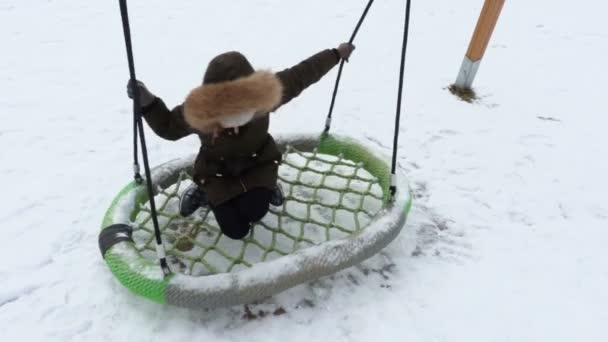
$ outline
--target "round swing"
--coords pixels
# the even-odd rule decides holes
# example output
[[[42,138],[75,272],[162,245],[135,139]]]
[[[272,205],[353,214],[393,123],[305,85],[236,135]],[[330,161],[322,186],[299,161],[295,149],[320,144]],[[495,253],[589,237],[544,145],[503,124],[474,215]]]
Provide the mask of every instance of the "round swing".
[[[331,118],[344,62],[340,66],[324,132],[320,135],[275,137],[284,161],[279,170],[279,179],[285,194],[285,203],[280,207],[272,207],[268,215],[254,227],[250,235],[242,240],[232,240],[223,235],[209,208],[202,208],[189,218],[179,216],[178,204],[183,191],[190,185],[194,155],[171,161],[153,168],[149,168],[138,94],[134,95],[135,180],[121,190],[105,214],[99,239],[101,253],[113,274],[126,287],[136,294],[160,303],[193,308],[211,308],[250,303],[276,294],[294,286],[311,281],[354,265],[374,255],[391,242],[401,232],[411,205],[411,196],[406,184],[396,184],[396,153],[410,4],[407,0],[392,167],[378,154],[355,140],[329,133]],[[135,80],[126,1],[120,1],[131,79]],[[139,175],[137,145],[138,137],[141,144],[145,177]],[[369,0],[351,38],[352,43],[373,2]]]

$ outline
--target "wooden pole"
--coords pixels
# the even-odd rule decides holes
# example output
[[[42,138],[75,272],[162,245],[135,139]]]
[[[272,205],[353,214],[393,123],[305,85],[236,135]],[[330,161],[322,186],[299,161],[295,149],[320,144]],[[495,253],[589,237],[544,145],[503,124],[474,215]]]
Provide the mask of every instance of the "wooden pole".
[[[505,0],[485,0],[485,2],[472,37],[466,54],[456,81],[455,86],[465,89],[471,89],[472,84],[475,77],[481,61],[484,55],[504,4]]]

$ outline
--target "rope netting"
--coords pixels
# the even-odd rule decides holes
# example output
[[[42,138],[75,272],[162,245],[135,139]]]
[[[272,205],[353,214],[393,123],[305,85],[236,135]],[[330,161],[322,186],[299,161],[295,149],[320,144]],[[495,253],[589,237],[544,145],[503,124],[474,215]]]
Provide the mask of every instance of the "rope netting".
[[[270,212],[260,222],[256,223],[251,233],[243,240],[232,240],[221,233],[213,214],[208,208],[202,208],[190,217],[184,218],[179,215],[179,201],[183,192],[192,182],[189,174],[182,172],[176,183],[164,189],[159,189],[155,198],[161,232],[167,253],[167,259],[173,271],[193,276],[230,272],[251,266],[256,263],[267,261],[292,253],[297,250],[354,234],[370,223],[383,207],[383,192],[378,180],[364,169],[363,165],[341,157],[314,152],[302,152],[287,146],[279,172],[279,179],[285,194],[285,203],[280,207],[270,207]],[[157,263],[154,230],[149,203],[144,203],[141,207],[133,223],[135,247],[144,257]]]

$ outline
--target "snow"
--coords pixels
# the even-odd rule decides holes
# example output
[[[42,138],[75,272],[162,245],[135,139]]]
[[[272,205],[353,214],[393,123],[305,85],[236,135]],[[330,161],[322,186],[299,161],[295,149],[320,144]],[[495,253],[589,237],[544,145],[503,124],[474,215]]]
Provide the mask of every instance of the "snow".
[[[0,40],[3,45],[0,61],[0,171],[5,195],[0,200],[3,246],[0,250],[0,330],[5,341],[171,341],[188,339],[222,341],[260,340],[321,341],[606,341],[604,323],[608,321],[608,259],[604,248],[608,240],[606,133],[606,102],[608,31],[604,18],[608,5],[598,0],[507,2],[474,84],[482,99],[472,106],[455,98],[445,89],[455,78],[483,1],[415,1],[413,5],[399,160],[415,192],[414,208],[400,237],[381,253],[358,266],[302,286],[255,305],[206,312],[164,307],[132,295],[110,274],[97,249],[97,237],[104,212],[117,192],[131,179],[131,118],[125,88],[128,75],[117,1],[99,3],[31,0],[0,0]],[[200,82],[207,61],[222,51],[239,49],[259,68],[282,69],[321,49],[346,41],[365,3],[347,0],[180,2],[132,0],[130,8],[138,77],[169,104],[175,104]],[[345,69],[332,128],[390,153],[404,1],[376,1],[356,41],[358,47]],[[322,129],[336,70],[280,111],[272,120],[272,132],[289,133]],[[196,152],[197,139],[192,136],[175,143],[164,141],[146,129],[152,165]]]

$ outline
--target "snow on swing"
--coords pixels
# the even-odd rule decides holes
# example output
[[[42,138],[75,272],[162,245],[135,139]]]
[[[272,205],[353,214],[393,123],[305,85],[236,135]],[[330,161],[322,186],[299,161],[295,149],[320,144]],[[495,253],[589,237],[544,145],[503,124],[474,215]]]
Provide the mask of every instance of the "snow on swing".
[[[192,217],[184,218],[179,216],[178,209],[180,197],[191,181],[186,173],[182,172],[176,183],[165,189],[161,189],[155,198],[158,208],[159,222],[169,263],[173,271],[193,276],[198,276],[235,271],[251,266],[255,263],[269,261],[303,248],[346,237],[365,227],[382,209],[382,189],[377,180],[359,164],[336,156],[314,153],[303,153],[289,147],[278,176],[286,194],[286,201],[282,207],[271,207],[270,213],[260,222],[255,225],[251,234],[243,240],[233,240],[222,234],[212,212],[207,208],[200,209]],[[133,237],[137,251],[151,261],[156,261],[155,238],[148,201],[142,208],[132,224],[134,228]]]
[[[388,165],[374,153],[354,140],[333,136],[294,136],[276,140],[284,155],[284,161],[279,170],[279,179],[284,189],[286,200],[282,207],[272,207],[268,215],[255,225],[252,233],[243,240],[232,240],[222,235],[210,209],[202,208],[189,218],[178,216],[179,197],[191,181],[189,177],[194,156],[171,161],[152,169],[151,180],[156,190],[155,199],[161,235],[172,274],[164,276],[159,266],[154,232],[146,189],[143,184],[132,183],[120,192],[107,212],[100,237],[100,247],[111,270],[124,285],[135,293],[161,303],[197,308],[208,308],[248,303],[268,297],[292,287],[344,269],[371,257],[393,240],[402,229],[411,204],[411,197],[406,183],[399,184],[397,196],[391,197],[389,189],[391,176]],[[115,233],[103,233],[118,228]]]

